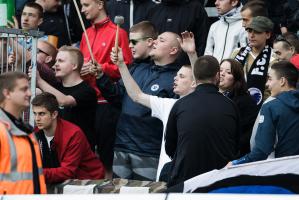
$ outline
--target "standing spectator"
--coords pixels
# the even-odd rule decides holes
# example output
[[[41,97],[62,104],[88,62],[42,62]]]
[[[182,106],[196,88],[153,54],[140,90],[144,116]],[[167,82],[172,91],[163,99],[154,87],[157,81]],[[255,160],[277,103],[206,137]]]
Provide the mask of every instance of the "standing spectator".
[[[98,64],[99,74],[105,73],[112,81],[117,81],[120,77],[120,75],[117,66],[113,64],[110,58],[110,52],[115,43],[116,26],[110,19],[107,14],[106,7],[106,0],[81,0],[82,9],[81,10],[87,20],[91,21],[92,26],[87,29],[87,33],[95,60]],[[117,109],[113,108],[103,96],[96,85],[96,79],[93,73],[89,70],[93,66],[90,53],[89,53],[85,37],[83,36],[80,45],[80,49],[83,54],[85,63],[82,68],[81,73],[83,77],[97,92],[98,103],[96,111],[96,133],[97,137],[96,141],[99,155],[103,155],[101,151],[105,152],[103,144],[100,140],[108,136],[112,137],[108,140],[112,141],[115,135],[117,120],[119,113]],[[119,45],[124,51],[124,56],[126,64],[130,64],[133,57],[129,48],[128,35],[124,30],[120,28],[119,33]],[[105,157],[101,158],[108,172],[111,172],[111,165],[105,161]],[[109,173],[107,176],[111,177]]]
[[[157,168],[158,164],[162,138],[163,125],[160,120],[150,116],[150,109],[133,102],[125,91],[123,83],[120,83],[112,96],[122,96],[122,111],[118,122],[114,157],[113,170],[116,175],[123,178],[142,180],[155,180]],[[143,92],[157,96],[167,98],[173,98],[174,94],[172,90],[173,86],[173,79],[179,67],[174,63],[180,51],[180,47],[177,38],[179,37],[176,33],[169,32],[161,33],[153,43],[153,47],[147,45],[146,41],[139,41],[139,44],[134,42],[138,40],[137,36],[142,38],[143,29],[139,29],[135,34],[130,33],[130,46],[135,43],[135,47],[132,51],[137,63],[130,68],[130,72]],[[148,50],[145,57],[151,56],[153,62],[141,63],[138,64],[138,58],[141,58],[143,48]],[[101,85],[102,80],[98,79],[98,87],[110,88],[109,86]],[[117,65],[126,66],[122,58]],[[131,30],[135,29],[134,25]]]
[[[59,48],[60,47],[64,45],[70,45],[70,42],[67,33],[66,25],[64,16],[63,11],[61,8],[61,0],[36,0],[35,2],[42,6],[44,14],[43,15],[43,21],[39,26],[40,31],[44,31],[46,35],[52,35],[57,37],[58,41],[57,47]]]
[[[39,142],[43,160],[43,170],[46,182],[51,184],[65,181],[69,179],[104,179],[104,169],[102,164],[91,149],[85,135],[79,127],[58,117],[59,105],[55,96],[46,92],[36,96],[32,101],[33,111],[35,118],[35,122],[38,129],[35,134]]]
[[[45,179],[42,173],[42,162],[39,150],[38,143],[32,133],[32,128],[22,122],[21,116],[23,111],[30,105],[30,98],[31,94],[28,77],[24,74],[19,72],[11,72],[0,75],[0,145],[0,171],[1,175],[0,186],[0,194],[42,194],[46,193]]]
[[[235,48],[240,47],[246,46],[246,32],[242,25],[242,19],[240,13],[241,6],[239,0],[216,0],[215,3],[219,16],[220,14],[220,19],[211,25],[204,54],[207,55],[211,55],[215,57],[220,62],[222,59],[229,58],[231,54]]]
[[[169,114],[173,105],[179,99],[169,98],[165,98],[157,96],[151,95],[142,91],[142,89],[134,80],[138,80],[138,76],[134,78],[134,74],[130,75],[130,72],[126,66],[122,62],[123,58],[121,52],[116,55],[115,51],[112,51],[111,58],[112,61],[118,64],[124,85],[129,96],[133,101],[149,108],[150,108],[152,113],[151,116],[160,119],[163,123],[163,133],[161,149],[159,160],[159,163],[157,171],[156,181],[158,181],[160,176],[163,179],[164,172],[163,175],[161,171],[165,163],[172,161],[167,155],[165,151],[165,142],[164,142],[166,126]],[[174,85],[173,92],[181,97],[183,97],[187,95],[193,91],[195,86],[192,74],[191,66],[182,66],[178,72],[174,79]],[[188,53],[189,55],[193,53],[197,57],[195,49],[194,35],[187,32],[182,33],[183,39],[181,45],[183,48],[185,44],[187,39],[192,41],[193,47]],[[182,49],[186,50],[185,48]]]
[[[94,150],[95,140],[95,132],[94,128],[95,124],[96,95],[94,90],[86,83],[81,79],[80,75],[80,71],[83,64],[83,56],[79,49],[69,46],[64,46],[59,49],[56,59],[56,62],[54,66],[56,78],[61,79],[61,83],[56,89],[40,77],[39,73],[37,73],[37,86],[43,91],[48,92],[56,96],[59,103],[60,109],[60,113],[62,118],[71,122],[79,126],[86,135],[92,149]]]
[[[149,14],[145,19],[152,22],[156,27],[160,34],[166,31],[170,31],[179,34],[182,32],[187,30],[193,32],[194,34],[196,45],[196,50],[199,55],[203,55],[205,49],[208,30],[208,19],[206,11],[198,0],[162,0],[162,2],[153,7],[149,12]],[[190,64],[186,55],[186,58],[180,56],[180,64]]]
[[[68,36],[70,38],[72,46],[80,47],[80,42],[82,38],[83,29],[78,15],[76,10],[75,5],[73,0],[64,0],[63,3],[63,8],[66,25]],[[89,28],[91,25],[89,21],[87,20],[86,19],[84,15],[81,15],[85,28]],[[76,0],[76,2],[80,10],[81,10],[82,7],[80,3],[80,0]]]
[[[260,0],[252,0],[245,4],[241,9],[242,23],[242,25],[245,29],[251,22],[253,17],[260,16],[268,17],[268,11],[266,7],[264,2]]]
[[[117,16],[119,15],[124,17],[124,24],[121,26],[128,32],[129,30],[133,25],[138,23],[144,20],[146,20],[146,16],[149,14],[149,10],[156,4],[151,0],[110,0],[108,1],[107,2],[107,10],[111,19],[114,19],[116,15]]]
[[[228,165],[234,165],[257,161],[266,159],[273,150],[276,158],[287,156],[298,155],[299,153],[299,148],[297,144],[299,137],[298,131],[299,127],[299,114],[298,116],[299,94],[297,89],[296,91],[296,85],[298,78],[298,70],[289,61],[281,61],[274,64],[269,71],[269,77],[267,84],[271,92],[271,96],[275,98],[262,106],[257,132],[255,138],[255,145],[250,153],[237,160],[232,161]]]
[[[219,64],[216,58],[209,56],[202,56],[195,62],[193,74],[198,85],[194,92],[176,102],[171,111],[169,117],[166,130],[166,152],[173,160],[173,165],[170,171],[168,186],[172,186],[205,172],[215,169],[219,169],[225,166],[225,165],[230,158],[234,158],[237,154],[239,133],[239,118],[237,109],[233,102],[218,92],[217,84],[219,80]]]
[[[271,36],[271,32],[273,28],[273,23],[268,17],[258,16],[253,18],[251,22],[246,29],[248,33],[248,37],[249,43],[246,47],[236,49],[231,56],[242,64],[244,72],[245,79],[247,83],[248,89],[250,93],[254,98],[258,106],[261,106],[263,101],[265,88],[265,84],[267,80],[267,75],[268,69],[271,63],[275,60],[273,52],[271,46],[267,45],[267,41]]]
[[[299,38],[299,2],[296,0],[285,0],[285,5],[284,3],[283,9],[284,13],[281,25],[281,32],[284,33],[288,32],[292,32],[298,35]]]
[[[252,131],[253,126],[258,113],[258,108],[253,99],[248,92],[241,64],[237,61],[232,59],[224,59],[220,64],[220,74],[219,91],[232,100],[236,104],[239,111],[240,117],[240,140],[239,145],[240,157],[250,152],[250,139]]]

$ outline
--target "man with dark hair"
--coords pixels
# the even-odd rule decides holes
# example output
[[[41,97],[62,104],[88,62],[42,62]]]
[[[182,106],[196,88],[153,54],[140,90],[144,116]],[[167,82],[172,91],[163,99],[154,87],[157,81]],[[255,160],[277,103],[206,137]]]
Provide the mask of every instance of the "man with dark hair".
[[[35,134],[39,142],[42,155],[43,165],[43,170],[45,177],[47,183],[58,183],[70,179],[100,179],[104,178],[104,168],[102,164],[91,149],[85,135],[79,127],[69,122],[58,117],[59,105],[55,96],[46,92],[36,96],[32,101],[33,110],[36,125],[38,129]]]
[[[37,194],[46,193],[45,179],[42,173],[42,162],[37,141],[32,133],[32,128],[24,123],[21,118],[23,112],[30,104],[31,90],[30,92],[29,80],[26,74],[19,72],[8,72],[0,75],[0,154],[0,172],[1,176],[0,181],[0,194]]]
[[[260,16],[268,17],[268,11],[264,1],[258,0],[252,0],[245,4],[241,9],[242,23],[242,25],[245,29],[247,26],[247,25],[251,23],[253,17]]]
[[[21,28],[24,30],[37,30],[39,25],[43,22],[43,8],[38,4],[34,2],[29,2],[24,5],[24,6],[21,17]],[[13,23],[11,22],[8,23],[9,27],[18,29],[20,28],[18,22],[16,18],[14,16],[14,21]]]
[[[219,72],[220,68],[217,59],[211,56],[202,56],[195,62],[194,69],[194,77],[198,85],[194,92],[176,102],[171,111],[169,117],[166,130],[166,153],[174,160],[169,175],[168,186],[172,186],[205,172],[215,169],[219,169],[225,166],[225,165],[230,158],[235,158],[237,154],[239,133],[239,118],[237,109],[233,102],[218,92],[217,84],[219,81]]]
[[[94,149],[95,139],[95,133],[94,129],[95,123],[96,96],[95,92],[88,84],[84,82],[80,76],[80,71],[83,64],[83,56],[79,49],[74,47],[68,46],[64,46],[59,49],[56,59],[56,62],[54,66],[56,78],[61,79],[61,84],[55,88],[48,83],[40,77],[39,73],[37,73],[37,86],[43,91],[49,92],[56,96],[57,99],[60,106],[60,113],[62,118],[71,122],[79,126],[83,131],[86,135],[92,149]]]
[[[298,113],[299,105],[299,93],[296,89],[296,85],[298,78],[298,71],[293,64],[287,61],[281,61],[272,65],[271,69],[269,71],[267,85],[271,92],[271,97],[274,97],[273,100],[269,101],[262,106],[260,113],[259,122],[255,139],[255,145],[250,153],[237,160],[232,161],[228,165],[234,165],[257,161],[266,159],[274,151],[276,158],[286,156],[299,155],[299,147],[297,142],[299,139],[299,117]]]

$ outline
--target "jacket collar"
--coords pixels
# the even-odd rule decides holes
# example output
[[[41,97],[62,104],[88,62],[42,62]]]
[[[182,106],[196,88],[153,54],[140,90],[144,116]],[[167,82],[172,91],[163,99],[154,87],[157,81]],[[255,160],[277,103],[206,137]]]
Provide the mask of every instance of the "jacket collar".
[[[219,91],[218,87],[213,84],[207,83],[202,83],[204,84],[200,84],[196,87],[196,91],[207,93],[219,93]]]
[[[162,72],[165,71],[177,71],[179,68],[179,66],[174,63],[170,63],[162,66],[154,64],[154,61],[153,64],[152,69],[155,70]]]
[[[110,20],[109,17],[107,17],[101,21],[94,24],[93,25],[94,28],[97,29],[102,27],[107,24]]]
[[[1,108],[0,110],[0,120],[3,124],[4,123],[8,130],[12,135],[19,136],[27,136],[28,134],[17,127],[7,115]]]

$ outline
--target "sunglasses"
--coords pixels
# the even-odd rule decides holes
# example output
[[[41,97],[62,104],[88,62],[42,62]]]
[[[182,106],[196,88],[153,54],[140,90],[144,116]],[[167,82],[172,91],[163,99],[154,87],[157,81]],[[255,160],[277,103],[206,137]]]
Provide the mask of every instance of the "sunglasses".
[[[37,53],[43,53],[49,56],[50,55],[46,52],[38,48],[37,49]]]
[[[131,39],[130,38],[129,43],[133,43],[131,44],[135,45],[139,42],[146,39],[150,38],[152,37],[144,37],[136,39]]]

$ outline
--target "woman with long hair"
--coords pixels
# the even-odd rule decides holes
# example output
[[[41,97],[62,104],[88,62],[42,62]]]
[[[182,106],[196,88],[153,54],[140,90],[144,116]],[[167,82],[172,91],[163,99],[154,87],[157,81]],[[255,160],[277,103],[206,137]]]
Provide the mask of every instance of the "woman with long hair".
[[[258,108],[255,102],[248,92],[243,70],[242,69],[242,65],[237,61],[233,59],[223,59],[220,64],[220,76],[219,91],[229,98],[234,101],[237,106],[239,110],[240,116],[240,130],[241,128],[239,148],[240,152],[240,156],[247,154],[250,150],[250,139],[252,130],[256,117],[258,113]]]

